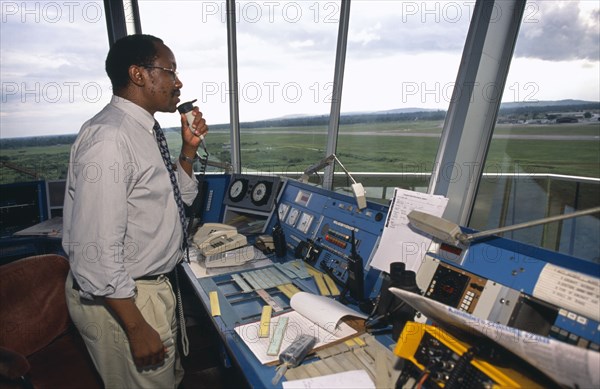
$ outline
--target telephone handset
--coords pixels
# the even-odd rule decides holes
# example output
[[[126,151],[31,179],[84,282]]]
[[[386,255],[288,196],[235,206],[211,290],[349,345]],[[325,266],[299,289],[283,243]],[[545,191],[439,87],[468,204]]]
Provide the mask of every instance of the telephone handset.
[[[200,227],[193,238],[193,242],[198,248],[201,254],[205,256],[213,255],[238,248],[247,245],[247,240],[245,236],[238,233],[236,228],[229,225],[218,223],[206,223]]]

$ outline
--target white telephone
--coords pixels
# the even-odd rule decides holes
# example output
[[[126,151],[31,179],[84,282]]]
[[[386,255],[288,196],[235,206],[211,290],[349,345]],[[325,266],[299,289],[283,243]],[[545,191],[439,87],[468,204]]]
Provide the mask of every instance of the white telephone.
[[[255,248],[252,246],[243,246],[245,247],[238,248],[228,251],[220,253],[214,255],[210,255],[206,256],[205,265],[206,268],[227,267],[244,265],[247,262],[252,261],[255,257]]]
[[[236,228],[229,225],[218,223],[206,223],[200,227],[193,238],[193,242],[198,248],[201,254],[205,256],[213,255],[238,248],[247,245],[247,240],[245,236],[238,233]]]

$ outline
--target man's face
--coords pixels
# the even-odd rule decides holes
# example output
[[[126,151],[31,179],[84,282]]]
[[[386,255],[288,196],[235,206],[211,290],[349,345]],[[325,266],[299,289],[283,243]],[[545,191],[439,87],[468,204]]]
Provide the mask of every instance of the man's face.
[[[149,106],[153,111],[168,112],[175,112],[177,105],[180,101],[179,97],[182,84],[175,72],[177,67],[174,55],[168,47],[160,43],[156,43],[157,49],[157,57],[153,63],[143,67],[147,73],[149,82],[145,85],[145,89],[144,93]]]

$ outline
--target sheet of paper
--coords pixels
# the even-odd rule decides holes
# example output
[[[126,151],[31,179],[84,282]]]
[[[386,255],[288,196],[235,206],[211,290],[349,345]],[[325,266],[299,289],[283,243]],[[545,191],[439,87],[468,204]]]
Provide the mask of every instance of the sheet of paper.
[[[584,315],[596,321],[600,321],[600,283],[598,278],[590,276],[567,269],[549,263],[544,266],[533,291],[533,296]]]
[[[390,291],[429,318],[441,324],[460,329],[475,336],[487,337],[520,357],[560,384],[567,387],[596,388],[600,387],[600,353],[595,351],[564,343],[556,340],[485,320],[414,293],[391,287]]]
[[[364,389],[375,389],[375,385],[365,370],[353,370],[345,372],[305,379],[281,382],[284,389],[345,389],[349,388]]]
[[[395,187],[394,195],[390,207],[380,242],[376,253],[371,261],[370,266],[385,272],[390,272],[390,262],[405,262],[407,270],[417,271],[421,265],[424,257],[432,241],[431,237],[410,227],[407,215],[413,210],[417,210],[441,217],[448,203],[448,199],[442,196],[433,195],[411,191]]]
[[[311,293],[303,292],[299,292],[294,295],[290,302],[291,308],[303,315],[311,319],[318,325],[323,328],[328,329],[337,326],[340,321],[343,317],[350,316],[366,319],[367,315],[354,310],[329,297],[316,295]]]
[[[351,336],[358,332],[343,322],[336,327],[330,324],[328,328],[323,328],[318,326],[313,322],[294,310],[287,313],[273,317],[270,322],[270,328],[274,329],[277,325],[278,320],[282,317],[288,317],[288,323],[279,352],[283,351],[299,336],[303,334],[311,335],[317,337],[317,342],[314,348],[318,348],[325,345]],[[270,331],[269,338],[259,338],[260,322],[260,321],[236,327],[235,331],[259,360],[263,364],[265,364],[278,361],[278,355],[272,356],[267,353],[274,331]]]

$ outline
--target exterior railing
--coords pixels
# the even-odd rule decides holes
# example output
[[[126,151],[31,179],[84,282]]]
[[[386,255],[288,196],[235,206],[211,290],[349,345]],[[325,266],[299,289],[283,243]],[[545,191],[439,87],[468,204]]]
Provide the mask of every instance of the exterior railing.
[[[600,206],[600,178],[595,178],[555,174],[511,173],[484,173],[477,195],[468,227],[478,230],[484,230],[501,227]],[[595,214],[505,233],[504,237],[578,257],[593,262],[600,263],[600,246],[598,240],[600,236],[600,215]],[[369,201],[386,204],[392,198],[395,187],[422,192],[427,192],[431,173],[396,173],[352,172],[352,177],[365,187]],[[350,186],[351,182],[343,172],[336,172],[334,176],[333,190],[351,195]],[[302,172],[268,172],[296,179],[301,176]],[[310,182],[322,187],[321,175],[312,175]]]

